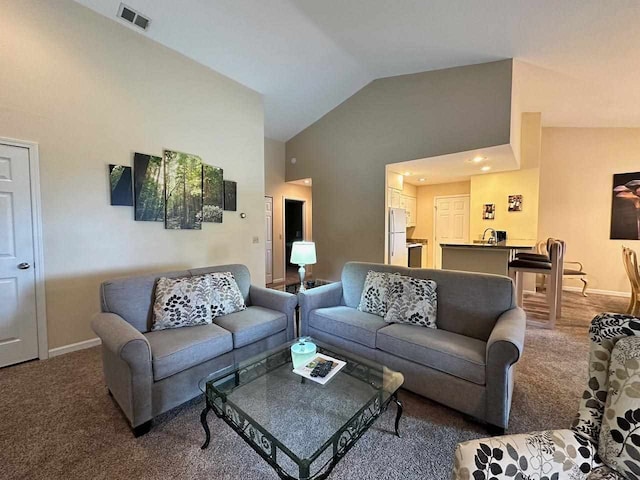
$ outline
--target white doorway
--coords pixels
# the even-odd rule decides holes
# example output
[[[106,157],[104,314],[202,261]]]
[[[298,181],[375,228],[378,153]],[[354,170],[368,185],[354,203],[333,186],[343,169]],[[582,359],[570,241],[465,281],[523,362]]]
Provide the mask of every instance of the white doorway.
[[[38,358],[48,358],[44,296],[43,254],[41,233],[38,162],[38,150],[36,144],[0,139],[0,367]]]
[[[266,284],[269,284],[273,282],[273,198],[265,195],[265,260]]]
[[[442,251],[440,245],[442,243],[467,243],[469,240],[470,216],[470,195],[456,195],[454,196],[434,197],[434,258],[434,268],[440,269],[442,264]]]

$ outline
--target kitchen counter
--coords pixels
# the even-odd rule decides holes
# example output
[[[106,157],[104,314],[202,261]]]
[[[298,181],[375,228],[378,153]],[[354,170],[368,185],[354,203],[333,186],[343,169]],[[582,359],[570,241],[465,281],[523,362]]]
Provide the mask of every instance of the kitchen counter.
[[[524,241],[508,241],[489,244],[488,242],[476,243],[467,243],[457,244],[446,243],[440,244],[443,249],[444,247],[451,248],[475,248],[484,249],[489,248],[493,249],[522,250],[527,250],[535,248],[535,243],[532,243]]]
[[[442,252],[442,269],[486,273],[504,275],[508,275],[508,264],[515,256],[516,251],[521,250],[530,250],[534,248],[535,244],[531,242],[521,241],[507,241],[494,244],[485,243],[441,244]]]

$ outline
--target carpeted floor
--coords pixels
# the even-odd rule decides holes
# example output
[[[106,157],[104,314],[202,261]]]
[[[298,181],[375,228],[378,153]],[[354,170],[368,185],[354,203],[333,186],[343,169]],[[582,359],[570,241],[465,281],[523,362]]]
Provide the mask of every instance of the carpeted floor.
[[[179,479],[277,479],[275,473],[225,424],[213,415],[209,416],[213,437],[209,450],[199,450],[204,436],[198,419],[204,399],[199,398],[158,418],[149,434],[137,439],[133,437],[119,410],[108,395],[103,384],[99,348],[92,348],[41,362],[37,361],[0,369],[0,479]],[[509,433],[517,433],[540,429],[566,428],[572,420],[586,377],[588,344],[587,331],[590,318],[603,311],[625,311],[626,299],[593,295],[586,299],[573,292],[565,295],[563,317],[554,331],[528,327],[524,356],[518,365]],[[406,410],[401,425],[402,439],[393,435],[394,406],[385,413],[336,467],[330,479],[424,479],[443,480],[449,477],[455,445],[460,441],[488,436],[484,427],[464,419],[461,414],[405,391],[400,392]],[[528,297],[526,306],[539,313],[539,299]]]

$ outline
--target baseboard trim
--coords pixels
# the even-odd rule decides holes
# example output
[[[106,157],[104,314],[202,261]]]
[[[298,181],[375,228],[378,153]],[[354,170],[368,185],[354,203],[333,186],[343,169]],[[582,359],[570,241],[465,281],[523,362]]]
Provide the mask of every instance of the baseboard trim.
[[[55,348],[49,350],[49,358],[65,354],[84,349],[90,348],[96,346],[101,345],[101,341],[100,338],[95,338],[88,340],[79,342]]]
[[[604,295],[619,297],[630,298],[630,293],[617,291],[606,290],[587,288],[587,295],[590,293]],[[578,292],[582,292],[582,287],[572,286],[564,286],[563,289],[565,291]]]

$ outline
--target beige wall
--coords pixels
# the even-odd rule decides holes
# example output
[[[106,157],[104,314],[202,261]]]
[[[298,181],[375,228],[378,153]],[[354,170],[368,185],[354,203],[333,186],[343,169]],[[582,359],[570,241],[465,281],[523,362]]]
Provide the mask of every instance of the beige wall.
[[[284,279],[284,245],[283,222],[283,206],[284,198],[300,199],[306,201],[305,221],[306,235],[305,241],[313,241],[312,226],[312,188],[300,185],[285,183],[285,143],[279,141],[265,138],[265,195],[273,197],[273,250],[273,281]],[[313,274],[313,266],[306,266],[307,275]]]
[[[88,324],[93,313],[99,310],[98,289],[101,281],[118,276],[232,262],[247,263],[256,284],[264,284],[264,152],[263,103],[258,94],[122,26],[68,0],[50,1],[25,0],[18,2],[3,2],[0,24],[2,47],[0,62],[0,136],[38,142],[40,150],[49,349],[95,337]],[[131,165],[133,151],[161,154],[166,147],[200,155],[204,161],[224,168],[224,177],[238,181],[238,212],[224,212],[224,224],[205,224],[202,231],[168,231],[162,223],[133,221],[133,208],[109,206],[107,167],[109,163]],[[245,221],[239,218],[240,211],[247,214]],[[253,235],[259,238],[259,244],[252,244]]]
[[[540,191],[540,214],[539,223],[540,239],[552,236],[564,239],[567,244],[566,259],[581,261],[589,274],[590,288],[609,291],[628,292],[629,288],[621,258],[621,246],[625,245],[640,251],[640,241],[610,240],[610,229],[613,174],[640,171],[640,129],[608,128],[595,129],[581,128],[543,128]],[[568,280],[569,285],[579,285],[579,282]]]
[[[509,143],[511,116],[511,60],[381,79],[374,81],[286,143],[287,180],[312,177],[315,207],[313,222],[319,262],[315,270],[319,277],[337,279],[345,262],[351,260],[382,262],[384,257],[385,231],[385,165],[411,160]],[[293,156],[298,160],[294,165],[289,161]]]
[[[428,244],[427,267],[432,268],[433,264],[434,226],[434,197],[440,196],[461,195],[470,193],[470,181],[457,182],[442,184],[428,185],[417,187],[417,221],[416,226],[410,234],[410,238],[423,239],[428,239]]]
[[[538,216],[539,168],[532,168],[523,170],[471,176],[470,221],[470,240],[481,239],[484,229],[489,228],[507,231],[509,240],[525,240],[535,244],[537,238]],[[523,206],[521,212],[508,212],[508,195],[519,194],[523,195]],[[483,204],[492,203],[496,206],[495,220],[482,220]]]

